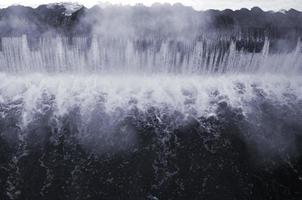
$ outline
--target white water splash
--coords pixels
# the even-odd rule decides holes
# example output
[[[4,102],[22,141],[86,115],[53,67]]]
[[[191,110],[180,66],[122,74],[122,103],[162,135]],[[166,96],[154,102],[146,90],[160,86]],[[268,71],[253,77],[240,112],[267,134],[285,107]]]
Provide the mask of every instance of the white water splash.
[[[83,119],[88,119],[91,114],[97,108],[102,108],[102,112],[109,114],[114,113],[117,109],[130,110],[134,107],[145,112],[149,107],[155,107],[160,109],[164,112],[173,112],[178,111],[187,115],[198,117],[202,116],[215,115],[215,109],[220,102],[225,102],[232,107],[242,109],[244,113],[248,113],[250,108],[250,103],[262,97],[270,101],[280,104],[287,104],[302,101],[302,79],[298,76],[266,75],[260,77],[257,75],[228,75],[206,76],[178,76],[156,75],[147,76],[97,75],[69,75],[65,74],[53,75],[34,74],[21,76],[2,73],[0,76],[1,80],[0,87],[0,102],[2,106],[2,114],[8,113],[13,107],[20,107],[24,126],[28,124],[36,113],[44,113],[51,109],[56,117],[63,116],[75,107],[80,108]],[[289,99],[288,94],[294,97]]]

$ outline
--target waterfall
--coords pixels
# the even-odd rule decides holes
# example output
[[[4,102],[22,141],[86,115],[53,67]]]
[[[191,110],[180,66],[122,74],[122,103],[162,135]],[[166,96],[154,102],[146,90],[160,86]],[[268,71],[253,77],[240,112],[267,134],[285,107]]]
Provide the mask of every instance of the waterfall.
[[[284,52],[270,53],[270,39],[265,39],[261,52],[250,52],[236,48],[236,41],[232,40],[221,39],[217,42],[205,38],[197,41],[175,40],[139,39],[135,40],[125,39],[107,39],[96,37],[89,38],[83,37],[66,38],[62,37],[46,38],[40,38],[35,45],[35,48],[31,48],[26,36],[16,37],[2,38],[0,57],[0,70],[3,72],[22,73],[27,72],[49,72],[54,73],[63,72],[112,73],[110,72],[122,73],[126,72],[133,73],[162,73],[183,74],[234,73],[261,73],[265,72],[272,73],[298,73],[302,71],[301,43],[299,39],[296,48],[290,52]]]

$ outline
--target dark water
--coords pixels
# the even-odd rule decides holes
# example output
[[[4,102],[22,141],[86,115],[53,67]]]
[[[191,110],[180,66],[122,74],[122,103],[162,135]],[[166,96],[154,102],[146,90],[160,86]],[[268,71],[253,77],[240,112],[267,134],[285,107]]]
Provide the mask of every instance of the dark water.
[[[97,94],[89,93],[81,97],[82,93],[88,92],[84,87],[79,87],[84,80],[73,78],[79,85],[71,87],[66,79],[62,87],[63,76],[58,79],[54,77],[48,78],[43,76],[24,78],[3,75],[1,87],[0,150],[0,199],[40,200],[45,199],[53,200],[96,199],[241,199],[302,199],[302,193],[302,100],[300,90],[301,80],[294,78],[284,81],[278,79],[248,82],[246,76],[236,81],[229,77],[223,78],[219,77],[202,81],[194,81],[193,87],[183,87],[185,83],[183,79],[175,81],[181,82],[180,86],[172,84],[174,79],[157,79],[158,85],[153,86],[153,92],[162,90],[173,96],[171,102],[164,98],[158,104],[163,93],[159,96],[151,95],[152,91],[146,92],[146,82],[141,82],[141,88],[124,92],[119,101],[127,103],[123,106],[118,106],[112,101],[113,96],[102,82],[108,82],[111,78],[97,81],[98,89],[89,83],[85,86],[99,92]],[[66,104],[61,104],[68,110],[63,114],[58,114],[58,107],[64,96]],[[145,108],[139,103],[144,100],[140,93],[149,95]],[[173,106],[172,101],[176,105],[180,102],[184,105],[185,111]],[[69,89],[77,103],[73,104],[67,93]],[[122,81],[119,86],[123,85],[125,90],[131,86]],[[226,85],[230,85],[233,90],[221,90]],[[116,105],[112,111],[108,111],[108,105]],[[88,97],[92,99],[90,105],[84,102]],[[52,86],[53,79],[60,83],[56,86]],[[171,84],[174,92],[164,87]],[[83,105],[90,108],[85,114]],[[236,98],[242,106],[235,106]],[[108,88],[118,88],[115,84]],[[205,85],[203,90],[197,85]],[[65,92],[57,92],[63,87]],[[82,92],[76,93],[75,88]],[[30,115],[29,121],[25,119]]]

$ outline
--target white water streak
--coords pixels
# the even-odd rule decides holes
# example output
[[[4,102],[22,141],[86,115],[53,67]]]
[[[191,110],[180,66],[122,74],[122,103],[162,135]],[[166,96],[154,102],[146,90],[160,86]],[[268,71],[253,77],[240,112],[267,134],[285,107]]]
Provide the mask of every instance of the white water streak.
[[[96,72],[103,73],[107,72],[126,73],[143,73],[147,74],[154,73],[194,74],[221,73],[261,73],[265,72],[276,73],[291,73],[293,74],[302,72],[302,46],[300,40],[297,44],[296,49],[289,53],[279,53],[269,54],[270,44],[268,40],[265,41],[262,51],[258,53],[252,53],[236,50],[235,43],[231,42],[228,49],[225,50],[211,47],[211,41],[190,42],[184,41],[179,43],[170,41],[146,40],[144,45],[141,40],[139,44],[145,48],[137,47],[136,41],[118,39],[110,40],[105,40],[100,38],[94,37],[90,39],[84,37],[72,38],[72,44],[69,44],[68,39],[59,37],[53,38],[42,38],[38,40],[37,48],[30,49],[26,36],[13,38],[2,38],[2,51],[0,51],[0,71],[5,72],[21,73],[28,72],[61,72],[86,73]]]

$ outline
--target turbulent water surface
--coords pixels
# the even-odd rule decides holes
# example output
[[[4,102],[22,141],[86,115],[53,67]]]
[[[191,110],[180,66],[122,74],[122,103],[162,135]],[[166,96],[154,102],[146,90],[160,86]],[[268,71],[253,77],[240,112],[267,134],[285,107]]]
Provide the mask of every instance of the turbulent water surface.
[[[235,199],[297,199],[301,198],[302,175],[301,150],[302,140],[302,80],[299,74],[253,74],[247,73],[202,75],[148,74],[137,74],[127,75],[107,74],[21,73],[13,74],[5,72],[0,74],[0,164],[0,199]]]

